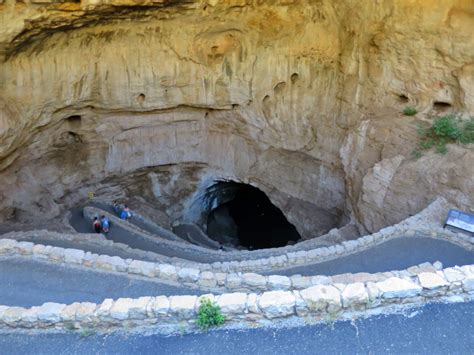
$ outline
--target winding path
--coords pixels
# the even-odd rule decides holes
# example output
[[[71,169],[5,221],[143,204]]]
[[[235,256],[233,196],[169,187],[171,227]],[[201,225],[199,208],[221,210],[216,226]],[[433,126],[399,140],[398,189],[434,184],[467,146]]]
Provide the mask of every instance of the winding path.
[[[372,273],[401,270],[426,262],[432,263],[438,261],[442,262],[444,267],[461,266],[463,265],[474,264],[474,252],[471,252],[459,246],[446,241],[423,237],[401,237],[390,240],[366,250],[325,262],[295,267],[282,270],[274,270],[263,274],[276,274],[290,276],[299,274],[304,276],[317,275],[326,275],[330,276],[339,274],[365,272]]]
[[[34,261],[21,258],[10,258],[0,260],[0,305],[29,307],[40,305],[46,302],[55,302],[69,304],[76,302],[89,302],[100,303],[106,298],[113,298],[128,297],[135,298],[143,296],[170,295],[188,295],[203,294],[199,290],[183,287],[171,286],[167,284],[92,270],[85,270]]]

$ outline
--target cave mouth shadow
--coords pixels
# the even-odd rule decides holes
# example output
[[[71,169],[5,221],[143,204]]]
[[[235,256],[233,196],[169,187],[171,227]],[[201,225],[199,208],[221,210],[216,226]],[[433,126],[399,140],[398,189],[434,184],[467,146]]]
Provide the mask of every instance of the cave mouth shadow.
[[[295,227],[286,218],[280,209],[273,204],[263,191],[251,185],[229,181],[220,181],[208,188],[206,194],[212,208],[207,217],[207,232],[209,237],[225,245],[249,249],[249,250],[280,247],[297,242],[301,237]]]

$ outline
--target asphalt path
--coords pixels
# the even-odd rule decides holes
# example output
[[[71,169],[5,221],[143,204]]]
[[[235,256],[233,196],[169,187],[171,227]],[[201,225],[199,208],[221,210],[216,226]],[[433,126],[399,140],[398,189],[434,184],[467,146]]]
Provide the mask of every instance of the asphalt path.
[[[112,222],[106,238],[115,242],[126,244],[133,248],[149,251],[166,256],[180,258],[198,262],[209,262],[209,257],[205,254],[200,254],[193,250],[186,249],[186,245],[183,241],[183,247],[175,247],[164,243],[160,243],[158,237],[155,242],[152,237],[145,237],[138,233],[131,232]],[[84,219],[81,209],[72,209],[71,214],[70,223],[77,232],[82,233],[92,233],[92,225],[88,220]]]
[[[53,302],[69,304],[76,302],[89,302],[100,303],[106,298],[113,298],[128,297],[135,298],[143,296],[172,295],[186,295],[203,294],[199,290],[183,287],[177,287],[166,284],[91,270],[85,270],[17,258],[0,259],[0,305],[29,307],[39,305],[48,302]]]
[[[474,354],[474,302],[453,304],[430,304],[409,311],[404,314],[381,315],[354,321],[340,321],[329,324],[320,324],[302,327],[271,329],[267,328],[240,330],[217,330],[206,333],[190,334],[179,336],[167,336],[156,334],[146,335],[119,333],[100,335],[83,336],[79,333],[50,333],[22,334],[16,333],[0,334],[0,352],[7,354],[177,354],[202,354],[209,355],[256,354],[260,355],[289,354],[452,354]]]
[[[364,272],[373,273],[390,271],[395,270],[402,270],[412,266],[427,262],[441,261],[444,267],[461,266],[463,265],[474,264],[474,252],[471,252],[459,246],[446,241],[431,238],[413,237],[403,237],[390,240],[374,247],[363,251],[329,261],[320,263],[290,268],[283,270],[276,270],[265,273],[290,276],[299,274],[302,275],[335,275],[339,274]]]
[[[405,269],[411,266],[426,262],[441,261],[445,267],[457,265],[474,264],[474,253],[468,251],[457,245],[444,241],[431,238],[415,237],[401,237],[385,242],[370,249],[331,261],[276,271],[266,272],[270,273],[290,276],[298,274],[303,275],[333,275],[346,273],[367,272],[371,273]],[[128,245],[133,248],[151,251],[162,255],[206,263],[223,260],[225,252],[220,257],[212,258],[208,255],[200,254],[191,250],[171,248],[165,245],[156,243],[142,237],[138,233],[133,233],[116,226],[112,226],[107,238]],[[90,232],[90,225],[82,216],[81,210],[77,209],[72,211],[71,225],[79,232]]]

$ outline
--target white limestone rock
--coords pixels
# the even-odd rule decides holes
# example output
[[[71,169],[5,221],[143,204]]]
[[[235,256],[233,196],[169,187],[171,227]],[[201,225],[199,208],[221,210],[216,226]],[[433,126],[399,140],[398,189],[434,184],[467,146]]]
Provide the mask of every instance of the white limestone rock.
[[[27,323],[26,326],[29,327],[28,324],[31,325],[32,325],[38,321],[38,318],[37,307],[33,307],[29,309],[27,309],[25,310],[22,315],[21,320],[22,323]]]
[[[300,291],[300,294],[308,306],[310,311],[321,311],[336,312],[340,310],[342,306],[340,291],[336,287],[329,285],[316,285],[304,290]]]
[[[75,303],[68,305],[64,307],[60,315],[61,320],[65,322],[69,322],[70,321],[74,322],[76,319],[76,314],[77,310],[80,306],[80,302],[75,302]]]
[[[102,319],[106,319],[110,317],[110,313],[112,306],[113,308],[114,303],[113,299],[107,298],[98,306],[95,312],[95,315],[100,318]]]
[[[262,289],[262,290],[266,289],[266,278],[263,276],[258,274],[252,273],[246,273],[242,275],[242,281],[244,286],[247,286],[251,288],[255,288]]]
[[[300,294],[300,292],[296,290],[294,290],[293,292],[292,290],[294,297],[295,295],[295,310],[297,315],[301,317],[305,317],[309,314],[309,310],[307,305],[306,303]]]
[[[155,267],[155,263],[151,262],[137,260],[133,260],[128,266],[128,272],[130,273],[147,276],[148,277],[155,277],[157,272],[157,271]]]
[[[469,274],[462,282],[463,290],[470,293],[474,291],[474,274]]]
[[[151,312],[153,316],[157,317],[157,318],[166,316],[168,314],[170,307],[170,302],[167,296],[159,296],[154,298],[148,307]]]
[[[311,279],[311,286],[314,285],[328,285],[332,283],[333,282],[332,278],[327,276],[318,275],[316,276],[312,276]]]
[[[23,242],[18,242],[16,246],[16,249],[19,254],[26,255],[31,255],[33,251],[34,243],[30,242],[22,241]]]
[[[18,243],[16,240],[8,239],[0,239],[0,255],[5,255],[15,253],[15,247],[16,247]]]
[[[145,297],[141,297],[137,299],[134,299],[129,308],[129,319],[143,319],[147,318],[147,313],[148,305],[153,301],[152,297],[147,296]]]
[[[95,315],[95,311],[97,308],[97,304],[89,302],[83,302],[79,304],[79,306],[76,311],[75,317],[77,321],[84,322],[90,322],[94,320]]]
[[[170,299],[170,314],[174,316],[178,319],[186,319],[195,316],[195,304],[197,301],[197,296],[171,296]]]
[[[25,308],[21,307],[9,307],[2,312],[1,311],[0,317],[0,321],[1,321],[10,325],[14,325],[22,319],[23,314],[26,310]]]
[[[65,304],[61,304],[49,302],[47,302],[37,308],[37,311],[38,319],[43,322],[54,323],[59,322],[61,319],[61,314],[62,310],[67,306]]]
[[[227,289],[231,290],[234,289],[238,289],[241,287],[242,283],[242,278],[238,275],[234,273],[230,273],[232,274],[225,274],[227,275],[225,284]]]
[[[85,254],[86,253],[82,250],[67,248],[69,249],[65,249],[64,254],[64,259],[66,263],[77,264],[82,264]]]
[[[447,286],[449,285],[447,281],[439,275],[435,273],[428,272],[425,272],[418,274],[418,279],[420,284],[424,289],[428,289],[431,290],[436,289]]]
[[[270,319],[274,318],[283,317],[289,316],[295,314],[295,303],[296,299],[293,293],[288,291],[270,291],[268,292],[264,292],[259,298],[258,303],[259,307],[266,317]]]
[[[305,276],[293,276],[289,279],[291,279],[292,287],[299,290],[307,288],[312,286],[311,279],[311,277]]]
[[[177,270],[175,266],[167,264],[159,264],[158,267],[159,274],[160,278],[162,278],[168,280],[176,281],[178,278]]]
[[[352,307],[353,308],[357,308],[365,306],[369,300],[369,295],[363,283],[359,282],[356,283],[348,284],[344,289],[342,293],[342,303],[344,307],[348,308]]]
[[[249,294],[248,295],[246,307],[249,312],[254,313],[260,313],[260,311],[258,307],[258,298],[257,294],[253,293]]]
[[[181,282],[193,283],[197,282],[199,278],[200,272],[198,269],[190,268],[181,268],[178,272],[178,277]]]
[[[272,290],[287,290],[291,288],[291,281],[289,277],[276,275],[272,275],[268,277],[268,279],[267,284],[269,289]]]
[[[62,248],[56,247],[52,247],[48,252],[48,259],[55,262],[60,262],[64,261],[64,249]]]
[[[450,267],[452,268],[447,268],[443,270],[444,275],[447,281],[451,283],[461,281],[465,279],[465,274],[459,268],[455,267]]]
[[[205,272],[201,272],[198,282],[199,285],[203,287],[209,288],[213,288],[216,287],[217,283],[217,280],[214,273],[209,271],[203,271]]]
[[[420,294],[422,289],[419,285],[411,281],[406,280],[395,277],[391,277],[383,281],[375,283],[377,287],[380,291],[382,297],[387,299],[396,298],[401,298],[412,297],[416,296]]]
[[[133,304],[133,299],[129,298],[119,298],[119,299],[115,301],[110,310],[110,317],[119,320],[126,320],[129,318],[129,314],[130,308]]]
[[[128,267],[128,266],[124,259],[121,258],[116,256],[101,255],[96,259],[95,263],[95,267],[106,270],[123,272],[127,271]]]
[[[327,310],[330,312],[335,312],[341,309],[342,305],[341,299],[341,295],[339,291],[336,287],[329,285],[317,285],[300,291],[301,296],[307,304],[310,311],[323,311]]]
[[[222,313],[227,316],[230,315],[240,314],[245,312],[247,303],[247,293],[231,293],[227,294],[220,295],[217,299],[217,303],[221,309]]]

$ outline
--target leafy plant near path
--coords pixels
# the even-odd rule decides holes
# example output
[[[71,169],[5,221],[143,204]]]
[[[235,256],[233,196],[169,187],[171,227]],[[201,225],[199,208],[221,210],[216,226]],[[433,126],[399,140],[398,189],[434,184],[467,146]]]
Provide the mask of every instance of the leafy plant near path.
[[[207,330],[209,327],[222,325],[225,321],[225,317],[222,315],[220,307],[216,303],[211,301],[208,299],[203,299],[200,305],[198,313],[197,325],[203,330]]]
[[[464,144],[474,143],[474,117],[464,123],[460,119],[453,115],[446,115],[436,119],[430,128],[422,125],[418,125],[417,129],[419,137],[418,147],[412,153],[413,158],[419,158],[424,150],[428,150],[435,146],[436,153],[447,154],[447,144],[459,142],[459,143]]]

